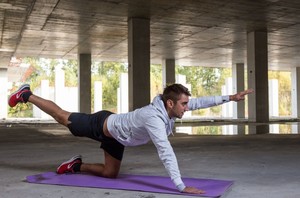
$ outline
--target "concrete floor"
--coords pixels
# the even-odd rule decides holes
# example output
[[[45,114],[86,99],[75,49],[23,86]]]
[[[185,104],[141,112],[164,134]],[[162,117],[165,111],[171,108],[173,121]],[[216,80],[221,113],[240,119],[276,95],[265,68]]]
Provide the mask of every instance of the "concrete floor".
[[[300,135],[267,135],[231,136],[198,136],[178,135],[169,138],[177,155],[182,176],[190,177],[235,180],[234,186],[221,198],[300,198]],[[57,165],[76,154],[82,154],[85,162],[101,162],[104,158],[97,142],[84,138],[72,137],[65,128],[55,124],[2,124],[0,126],[0,156],[0,198],[33,198],[37,197],[46,198],[50,197],[71,198],[99,197],[112,198],[120,197],[125,198],[142,198],[191,197],[187,196],[170,195],[130,191],[86,188],[31,184],[24,181],[26,176],[43,172],[56,170]],[[154,146],[150,143],[143,146],[126,148],[125,155],[121,170],[121,173],[153,175],[168,175],[159,160]]]

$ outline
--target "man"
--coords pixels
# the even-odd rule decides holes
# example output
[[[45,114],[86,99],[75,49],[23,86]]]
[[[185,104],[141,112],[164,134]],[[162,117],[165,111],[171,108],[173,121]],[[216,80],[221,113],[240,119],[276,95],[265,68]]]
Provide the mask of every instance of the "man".
[[[122,114],[117,114],[107,111],[101,111],[93,114],[75,113],[68,112],[62,109],[51,101],[38,97],[32,93],[28,84],[24,84],[17,91],[10,96],[8,102],[11,107],[15,106],[19,103],[23,103],[30,102],[54,118],[59,123],[67,127],[73,135],[78,136],[88,137],[101,142],[101,147],[104,151],[105,160],[103,164],[91,164],[82,162],[81,156],[75,156],[69,160],[61,164],[57,169],[57,173],[61,174],[69,172],[73,173],[78,172],[85,172],[103,177],[116,178],[119,172],[125,146],[135,146],[145,144],[151,140],[157,149],[159,157],[176,187],[180,192],[200,194],[205,191],[192,187],[187,187],[182,181],[176,157],[168,138],[171,133],[176,118],[182,118],[185,111],[205,108],[222,104],[231,101],[237,101],[244,100],[244,96],[254,91],[250,89],[233,95],[225,96],[215,96],[189,99],[190,93],[188,89],[180,84],[174,84],[166,87],[162,95],[156,96],[151,104],[128,113]]]

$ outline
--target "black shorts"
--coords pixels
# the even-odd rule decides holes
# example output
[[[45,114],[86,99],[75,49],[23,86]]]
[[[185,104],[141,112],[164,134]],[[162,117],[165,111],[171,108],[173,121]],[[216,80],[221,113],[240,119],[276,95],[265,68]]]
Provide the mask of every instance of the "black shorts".
[[[112,156],[117,159],[121,161],[123,156],[124,150],[124,145],[123,145],[113,138],[108,137],[104,135],[103,130],[104,123],[107,117],[114,113],[107,111],[100,111],[98,112],[93,114],[77,113],[71,113],[68,119],[71,123],[67,125],[69,129],[74,136],[87,137],[88,137],[97,141],[101,142],[101,146],[100,147]]]

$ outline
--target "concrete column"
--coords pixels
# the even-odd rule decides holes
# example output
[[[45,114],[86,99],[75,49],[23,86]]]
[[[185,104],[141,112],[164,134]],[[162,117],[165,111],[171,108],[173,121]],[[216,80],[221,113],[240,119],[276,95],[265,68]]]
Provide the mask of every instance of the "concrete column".
[[[102,82],[100,81],[95,81],[94,84],[94,112],[98,112],[98,111],[102,110]]]
[[[269,133],[269,126],[263,123],[269,123],[269,115],[268,84],[268,55],[267,36],[267,32],[259,32],[255,31],[247,34],[247,59],[248,81],[248,87],[253,89],[256,91],[248,96],[248,103],[249,120],[257,123],[257,124],[249,126],[249,134]]]
[[[221,106],[222,110],[222,117],[228,118],[232,118],[233,116],[233,103],[231,102],[227,103],[226,103]],[[232,90],[233,84],[232,86],[233,81],[232,83],[232,78],[226,78],[225,81],[225,85],[222,86],[222,95],[232,95],[233,93],[233,88]]]
[[[292,84],[291,93],[291,99],[292,117],[295,118],[300,118],[300,67],[296,67],[291,69],[291,80]],[[300,123],[298,122],[294,124],[292,124],[292,134],[299,134]]]
[[[269,117],[279,117],[279,83],[277,79],[271,79],[268,81],[269,85],[269,98],[271,98],[271,100],[269,102]]]
[[[184,75],[178,74],[176,75],[175,76],[175,82],[181,84],[187,88],[188,88],[189,91],[193,90],[192,89],[191,84],[186,83],[186,76]],[[192,111],[187,111],[186,113],[185,111],[183,118],[190,117],[192,116]]]
[[[296,118],[300,118],[300,67],[295,67],[297,68],[293,68],[291,72],[292,88],[292,94],[291,92],[292,98],[292,117]]]
[[[300,127],[300,123],[298,122],[294,123],[293,122],[292,127],[291,134],[300,134],[299,130],[298,130]]]
[[[233,65],[232,69],[233,93],[241,92],[241,91],[245,90],[245,86],[244,67],[244,63],[238,63],[234,65]],[[241,119],[245,118],[245,102],[243,101],[239,101],[241,102],[233,103],[233,118],[237,119]]]
[[[78,54],[79,70],[79,111],[83,113],[91,113],[91,54]]]
[[[41,93],[40,93],[42,98],[47,99],[49,100],[50,98],[49,80],[42,80],[41,83]],[[51,116],[44,112],[40,110],[40,115],[42,119],[52,119]]]
[[[127,113],[128,111],[128,93],[128,74],[126,73],[121,73],[120,80],[119,91],[118,104],[118,113]]]
[[[65,73],[62,69],[61,65],[57,65],[55,68],[55,99],[55,103],[62,108],[64,108],[65,100]]]
[[[8,81],[7,72],[7,68],[0,68],[0,83],[1,87],[0,92],[0,119],[7,118],[8,110],[8,101],[7,103],[8,97]]]
[[[50,93],[49,80],[41,80],[41,84],[39,88],[37,88],[34,90],[34,94],[48,100],[54,100],[55,102],[55,94],[56,96],[54,89],[52,89],[53,97],[50,97]],[[39,108],[37,106],[33,105],[33,116],[34,118],[49,119],[54,119],[51,116],[44,112]],[[64,109],[64,106],[59,105],[60,107]],[[64,98],[63,95],[62,97]]]
[[[244,63],[237,63],[232,66],[232,69],[233,93],[236,93],[245,90],[245,77],[244,72],[245,70]],[[245,117],[245,102],[243,101],[239,101],[241,102],[234,102],[233,105],[233,118],[236,119],[244,119]],[[245,134],[245,125],[241,124],[243,125],[237,125],[233,127],[234,134]]]
[[[129,96],[129,111],[142,107],[150,103],[150,20],[142,18],[130,18],[128,22],[128,63],[129,61],[128,70]]]
[[[187,84],[186,81],[186,77],[185,75],[177,74],[175,77],[175,82],[181,84],[190,90],[192,89],[191,84]],[[176,133],[179,133],[192,134],[192,127],[190,126],[177,126],[176,129]],[[183,119],[187,118],[192,117],[192,111],[188,111],[186,112],[185,112],[182,118]]]
[[[162,75],[163,83],[163,88],[167,87],[165,86],[167,85],[176,83],[175,82],[175,59],[168,59],[164,60],[162,65],[162,69],[163,77]]]
[[[279,87],[278,80],[276,79],[270,79],[269,82],[269,99],[270,97],[269,104],[269,117],[272,118],[278,118],[279,116]],[[279,133],[279,124],[273,124],[269,125],[269,132],[272,133]]]

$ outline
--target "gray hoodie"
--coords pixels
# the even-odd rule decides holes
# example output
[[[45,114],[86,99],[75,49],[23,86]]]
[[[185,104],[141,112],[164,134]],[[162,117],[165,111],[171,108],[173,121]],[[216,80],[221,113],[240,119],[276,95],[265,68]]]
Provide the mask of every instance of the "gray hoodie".
[[[176,118],[169,118],[166,109],[160,96],[156,96],[151,104],[128,113],[118,114],[113,114],[109,116],[107,123],[108,130],[115,139],[125,146],[135,146],[145,144],[151,140],[157,149],[159,157],[176,187],[181,191],[186,187],[182,181],[176,157],[172,147],[168,139],[168,137],[172,132]],[[189,110],[193,110],[203,108],[219,105],[229,101],[229,96],[214,96],[210,97],[193,98],[189,100],[188,105]]]

